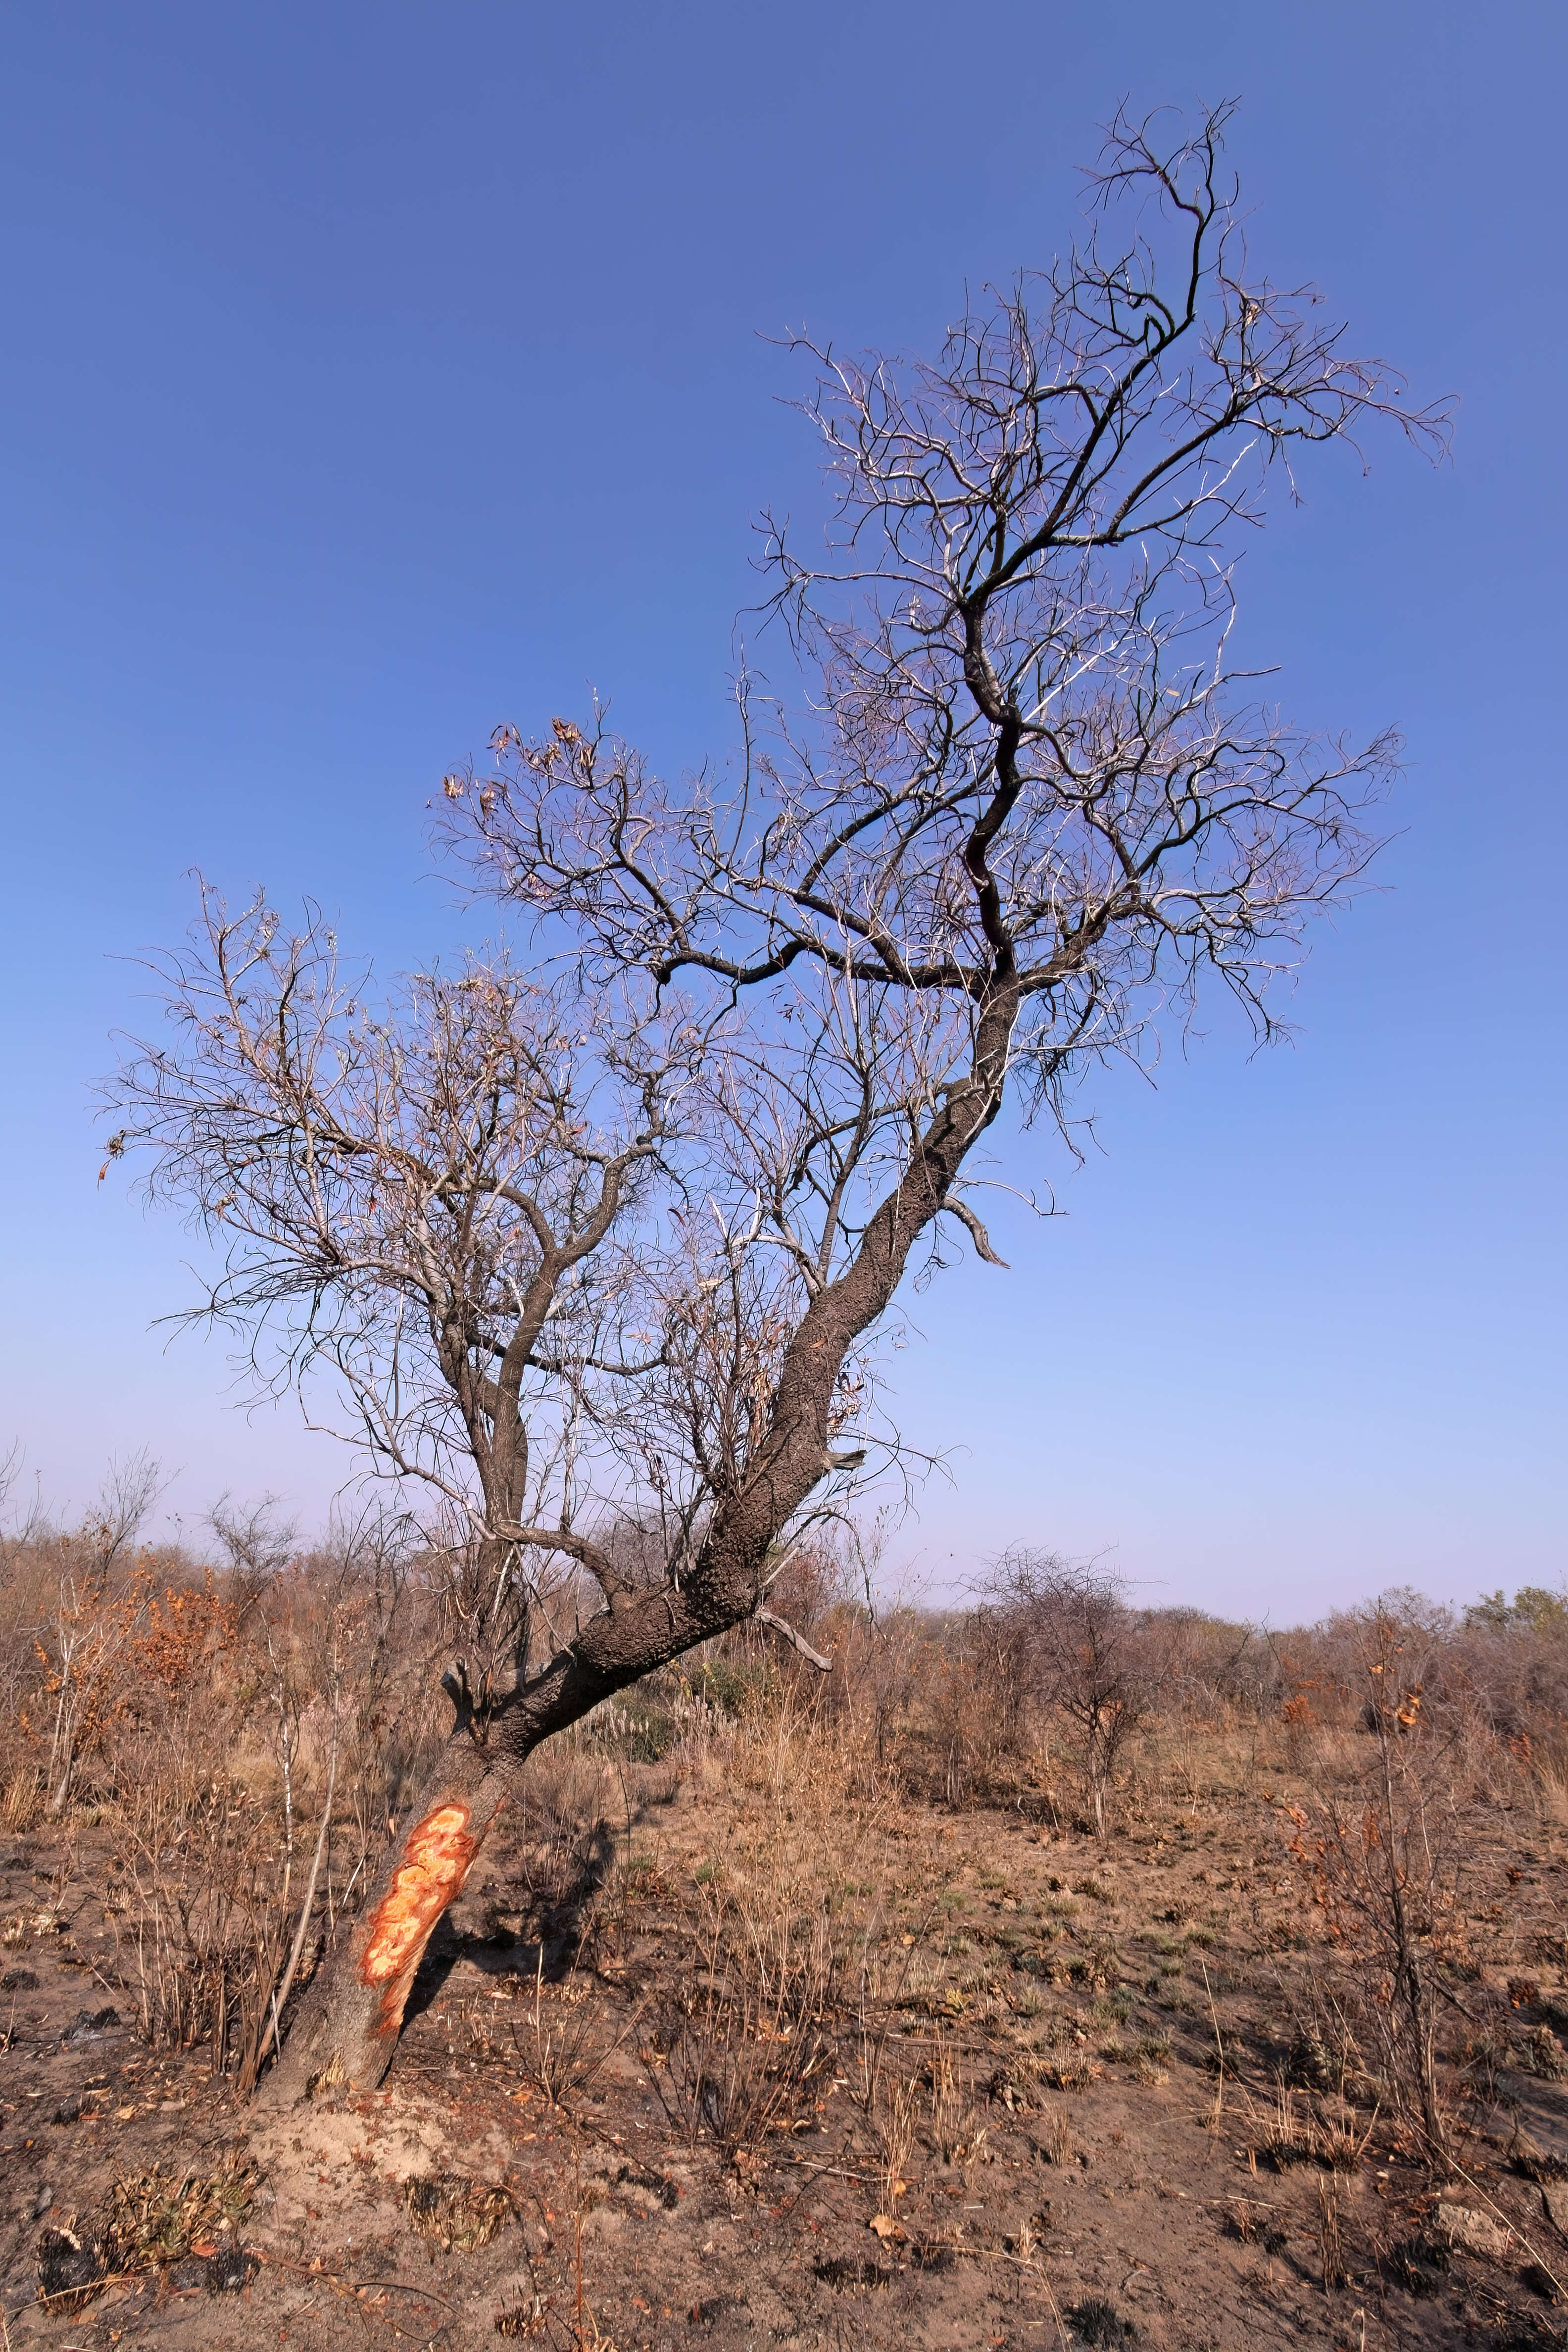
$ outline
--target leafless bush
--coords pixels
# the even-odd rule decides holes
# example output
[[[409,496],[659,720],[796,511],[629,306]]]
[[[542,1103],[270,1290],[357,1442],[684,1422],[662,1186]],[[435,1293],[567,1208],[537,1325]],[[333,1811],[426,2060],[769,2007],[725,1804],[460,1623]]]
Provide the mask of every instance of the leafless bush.
[[[0,1823],[14,1836],[45,1819],[101,1826],[103,1893],[117,1942],[112,1964],[146,2041],[160,2047],[209,2043],[217,2070],[255,2068],[272,2017],[308,1972],[323,1938],[360,1894],[436,1723],[427,1664],[442,1632],[440,1579],[378,1521],[334,1528],[314,1550],[300,1550],[268,1509],[222,1505],[213,1513],[219,1558],[206,1564],[172,1547],[134,1541],[153,1475],[144,1462],[117,1480],[80,1524],[61,1529],[37,1519],[0,1542],[0,1671],[16,1702],[0,1730]]]
[[[766,1906],[742,1904],[714,1895],[696,1941],[697,1970],[653,2077],[668,2115],[692,2142],[703,2135],[728,2149],[750,2146],[774,2126],[787,2126],[806,2086],[827,2067],[834,2045],[827,2023],[847,2000],[845,1941],[825,1912],[803,1919]]]
[[[1315,1982],[1327,2037],[1364,2055],[1380,2095],[1392,2105],[1419,2154],[1439,2171],[1447,2168],[1453,2137],[1437,2064],[1439,2003],[1456,1977],[1460,1880],[1472,1843],[1473,1771],[1451,1728],[1436,1727],[1426,1719],[1423,1675],[1430,1672],[1429,1630],[1380,1604],[1361,1618],[1356,1633],[1364,1696],[1363,1752],[1336,1748],[1320,1763],[1310,1801],[1289,1808],[1289,1851],[1308,1885],[1321,1927]]]
[[[1007,1680],[1068,1725],[1098,1836],[1106,1837],[1108,1800],[1131,1738],[1150,1710],[1166,1675],[1165,1645],[1159,1629],[1129,1610],[1123,1580],[1101,1570],[1070,1565],[1054,1556],[1015,1549],[994,1564],[988,1580],[991,1613]]]
[[[189,2048],[209,2042],[214,2072],[224,2073],[258,2048],[284,1934],[275,1826],[231,1784],[216,1782],[199,1791],[183,1790],[174,1775],[150,1780],[110,1827],[116,1979],[133,1997],[138,2032],[153,2047]]]
[[[1174,1794],[1250,1765],[1258,1741],[1315,1772],[1332,1750],[1357,1756],[1376,1725],[1363,1654],[1366,1612],[1272,1635],[1185,1611],[1139,1610],[1114,1580],[1062,1569],[1050,1556],[1020,1551],[1001,1565],[988,1607],[967,1612],[866,1604],[839,1559],[816,1553],[787,1564],[777,1596],[834,1667],[824,1678],[750,1622],[705,1645],[594,1715],[530,1764],[527,1804],[569,1842],[580,1819],[623,1803],[626,1769],[664,1759],[673,1772],[724,1769],[737,1726],[783,1723],[827,1743],[858,1798],[898,1788],[952,1805],[1017,1797],[1047,1812],[1058,1783],[1095,1818],[1132,1769]],[[357,1894],[450,1711],[430,1675],[453,1643],[449,1563],[423,1554],[399,1528],[371,1517],[303,1549],[273,1513],[228,1503],[212,1564],[167,1545],[121,1543],[107,1567],[100,1511],[63,1530],[35,1522],[0,1545],[0,1825],[16,1836],[44,1818],[70,1766],[67,1808],[137,1806],[155,1780],[190,1790],[229,1778],[251,1805],[278,1811],[285,1867],[314,1840],[335,1711],[341,1763],[321,1885],[331,1919]],[[1401,1685],[1419,1696],[1420,1732],[1462,1759],[1471,1801],[1494,1807],[1568,1808],[1568,1628],[1552,1610],[1508,1603],[1456,1618],[1410,1594],[1388,1593],[1377,1606],[1397,1633]],[[64,1676],[58,1636],[60,1587],[76,1578],[79,1606]]]
[[[641,2011],[635,2009],[616,2028],[608,2023],[590,1997],[592,1989],[574,1966],[563,1982],[546,1987],[543,1980],[543,1950],[541,1945],[531,1999],[522,2018],[509,2021],[512,2051],[524,2078],[537,2085],[552,2107],[566,2112],[588,2091],[616,2051],[635,2035]]]

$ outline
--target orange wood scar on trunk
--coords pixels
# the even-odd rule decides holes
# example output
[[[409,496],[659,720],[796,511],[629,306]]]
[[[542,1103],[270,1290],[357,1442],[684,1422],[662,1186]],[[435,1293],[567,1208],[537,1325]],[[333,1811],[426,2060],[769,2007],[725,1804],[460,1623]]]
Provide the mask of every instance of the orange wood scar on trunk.
[[[418,1956],[434,1926],[461,1888],[479,1842],[467,1833],[470,1816],[466,1806],[449,1801],[436,1808],[409,1832],[403,1860],[376,1912],[358,1973],[366,1985],[382,1984],[399,1976]]]

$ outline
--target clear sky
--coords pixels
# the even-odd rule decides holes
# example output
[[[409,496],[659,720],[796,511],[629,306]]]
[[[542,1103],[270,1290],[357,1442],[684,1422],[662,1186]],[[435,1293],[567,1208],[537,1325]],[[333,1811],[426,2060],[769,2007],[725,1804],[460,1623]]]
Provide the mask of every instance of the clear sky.
[[[1279,279],[1316,278],[1362,347],[1462,403],[1453,465],[1436,474],[1390,444],[1316,463],[1244,563],[1245,645],[1304,721],[1408,734],[1384,885],[1321,939],[1297,1001],[1298,1044],[1255,1060],[1223,1013],[1159,1077],[1101,1083],[1098,1145],[1076,1174],[1037,1145],[1003,1172],[1059,1179],[1060,1220],[994,1220],[1012,1275],[969,1264],[913,1306],[921,1339],[895,1360],[908,1432],[952,1458],[894,1552],[940,1583],[1012,1539],[1112,1556],[1152,1596],[1291,1619],[1398,1580],[1448,1596],[1562,1572],[1563,624],[1563,8],[1416,0],[1158,0],[665,5],[76,5],[8,10],[0,72],[0,768],[5,800],[0,1113],[0,1412],[56,1504],[84,1500],[108,1456],[147,1444],[178,1474],[167,1507],[191,1524],[218,1491],[277,1489],[318,1517],[346,1465],[287,1413],[234,1412],[220,1348],[148,1328],[189,1292],[186,1237],[97,1177],[87,1086],[141,1009],[132,955],[184,928],[194,865],[231,891],[314,892],[388,971],[454,938],[460,919],[421,842],[426,797],[503,718],[530,730],[599,687],[620,725],[670,769],[725,748],[731,614],[750,594],[750,520],[763,501],[811,515],[814,457],[787,359],[759,336],[800,322],[850,344],[929,350],[972,281],[1047,257],[1071,236],[1075,175],[1113,106],[1241,97],[1232,148],[1255,209],[1252,252]]]

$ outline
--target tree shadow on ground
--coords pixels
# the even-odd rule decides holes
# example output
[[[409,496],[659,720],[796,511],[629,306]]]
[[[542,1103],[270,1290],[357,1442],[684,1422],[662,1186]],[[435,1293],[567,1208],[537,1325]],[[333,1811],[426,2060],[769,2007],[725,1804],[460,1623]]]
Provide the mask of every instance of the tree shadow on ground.
[[[522,1909],[523,1923],[515,1933],[501,1929],[482,1936],[461,1928],[448,1912],[437,1926],[415,1979],[405,2012],[405,2028],[438,2000],[459,1960],[487,1977],[559,1984],[572,1974],[584,1938],[584,1913],[590,1908],[609,1878],[618,1854],[617,1832],[606,1819],[595,1822],[572,1855],[570,1871],[557,1885],[537,1887]]]

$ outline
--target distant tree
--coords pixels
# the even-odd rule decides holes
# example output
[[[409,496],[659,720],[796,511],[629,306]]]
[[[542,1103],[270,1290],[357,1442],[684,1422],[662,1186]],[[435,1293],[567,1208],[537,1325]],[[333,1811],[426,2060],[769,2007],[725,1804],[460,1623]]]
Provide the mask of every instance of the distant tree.
[[[1537,1634],[1561,1632],[1568,1627],[1568,1597],[1562,1591],[1533,1586],[1525,1586],[1516,1591],[1512,1606],[1512,1614],[1515,1622],[1527,1626]]]
[[[1463,1617],[1467,1627],[1502,1631],[1519,1627],[1539,1635],[1568,1629],[1568,1595],[1545,1588],[1528,1586],[1518,1589],[1510,1604],[1501,1588],[1467,1606]]]
[[[79,1528],[58,1543],[58,1571],[53,1601],[34,1636],[49,1710],[48,1811],[54,1817],[64,1812],[73,1793],[84,1746],[115,1705],[118,1681],[125,1672],[145,1617],[149,1583],[128,1573],[141,1529],[164,1482],[161,1467],[144,1451],[111,1466],[98,1497]]]
[[[1141,1625],[1128,1604],[1126,1580],[1104,1570],[1022,1549],[1011,1550],[994,1565],[985,1581],[988,1600],[1008,1649],[1013,1675],[1021,1688],[1058,1713],[1069,1727],[1098,1837],[1107,1836],[1109,1801],[1129,1742],[1150,1710],[1163,1677],[1165,1653],[1175,1629]]]
[[[346,1141],[326,1155],[363,1237],[345,1262],[279,1249],[268,1191],[246,1229],[249,1272],[216,1303],[243,1320],[269,1311],[276,1266],[308,1334],[321,1299],[333,1357],[378,1461],[438,1485],[460,1433],[481,1474],[485,1541],[561,1540],[523,1509],[507,1383],[544,1348],[545,1316],[584,1268],[578,1375],[550,1393],[563,1465],[577,1396],[616,1479],[563,1523],[605,1604],[459,1726],[350,1934],[310,1991],[279,2074],[281,2089],[381,2077],[423,1947],[530,1749],[609,1695],[763,1606],[782,1550],[876,1439],[867,1348],[907,1276],[932,1271],[954,1227],[998,1264],[973,1198],[976,1152],[1010,1098],[1023,1121],[1060,1122],[1086,1069],[1143,1044],[1213,976],[1270,1036],[1270,986],[1296,960],[1309,919],[1352,887],[1370,852],[1357,817],[1394,756],[1387,736],[1360,749],[1292,730],[1227,666],[1235,545],[1301,449],[1383,416],[1416,439],[1439,440],[1442,419],[1407,411],[1387,370],[1347,357],[1312,294],[1285,294],[1249,272],[1222,150],[1223,110],[1184,140],[1121,119],[1091,182],[1088,243],[963,315],[934,364],[854,363],[805,343],[819,376],[805,410],[822,437],[839,520],[820,563],[770,523],[771,604],[802,667],[794,715],[742,678],[739,770],[668,786],[600,721],[496,734],[490,770],[447,779],[447,836],[475,879],[532,925],[535,955],[562,977],[583,1072],[557,1107],[548,1046],[528,1045],[499,1124],[530,1172],[492,1184],[489,1117],[466,1101],[434,1144],[398,1145],[394,1188]],[[440,1254],[459,1231],[510,1210],[491,1286],[449,1320],[405,1202],[419,1197]],[[655,1230],[617,1255],[615,1203],[658,1162],[671,1184],[647,1342],[624,1315]],[[152,1124],[163,1189],[228,1219],[228,1172]],[[313,1252],[323,1129],[302,1124],[278,1205]],[[588,1072],[622,1105],[590,1153],[577,1132]],[[531,1036],[528,993],[510,979],[479,1025]],[[392,1391],[362,1370],[371,1325],[411,1375]],[[261,1083],[285,991],[269,980],[248,1083]],[[468,1016],[451,985],[420,997],[422,1031]],[[367,1094],[395,1067],[365,1045]]]
[[[246,1505],[237,1504],[226,1492],[207,1512],[207,1525],[218,1545],[226,1568],[226,1589],[242,1618],[247,1616],[297,1553],[298,1525],[282,1512],[278,1496],[267,1495]]]

